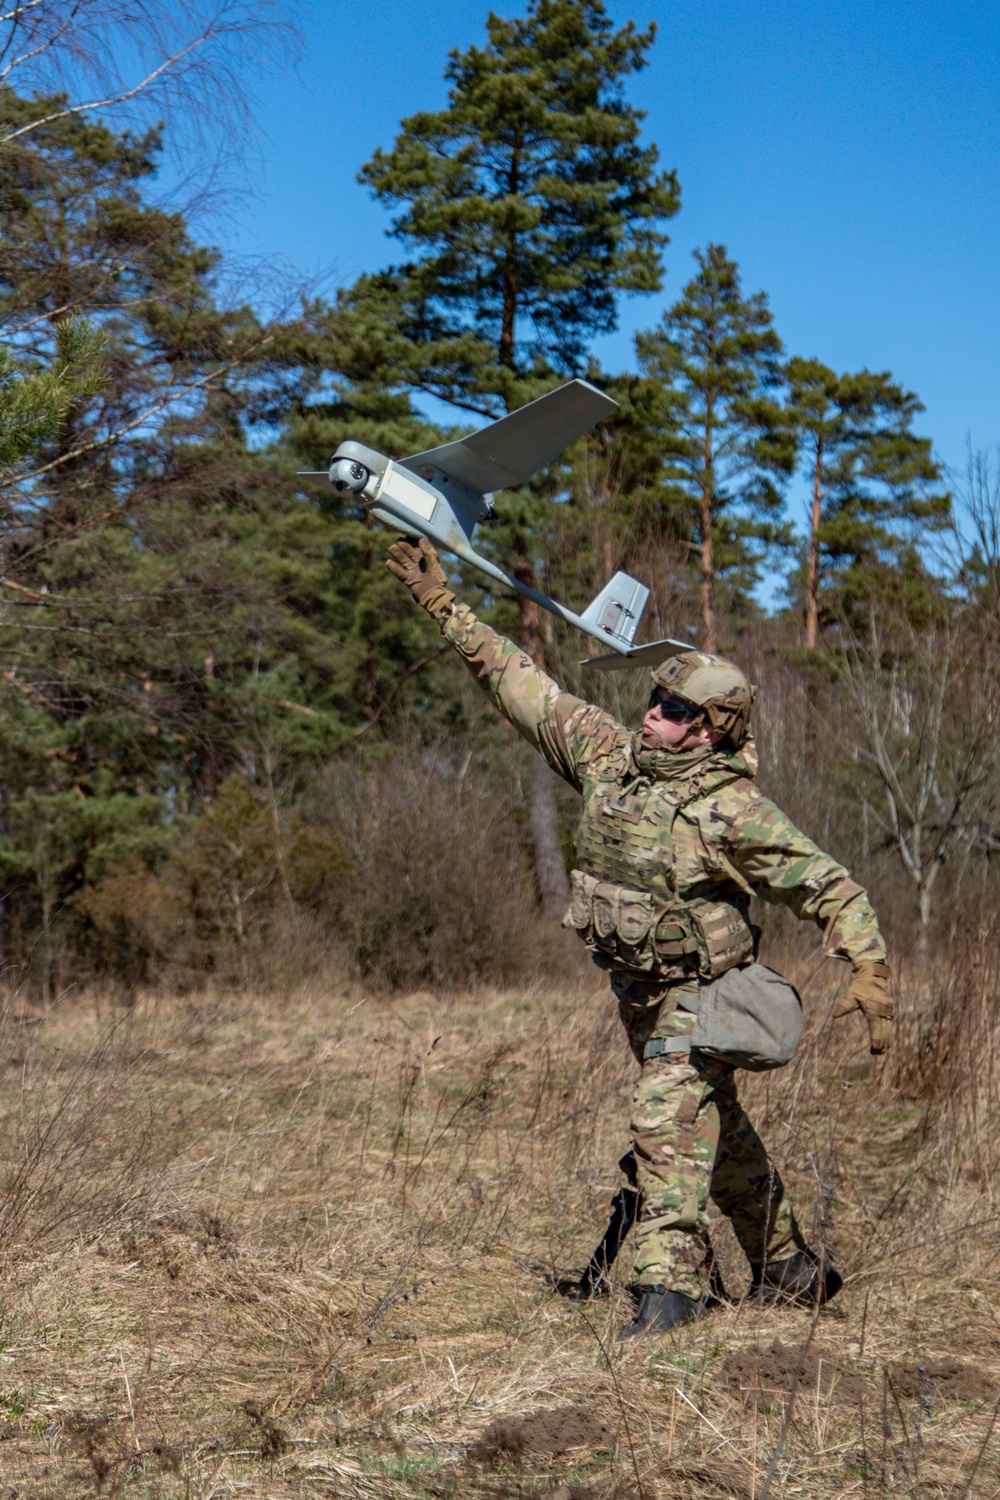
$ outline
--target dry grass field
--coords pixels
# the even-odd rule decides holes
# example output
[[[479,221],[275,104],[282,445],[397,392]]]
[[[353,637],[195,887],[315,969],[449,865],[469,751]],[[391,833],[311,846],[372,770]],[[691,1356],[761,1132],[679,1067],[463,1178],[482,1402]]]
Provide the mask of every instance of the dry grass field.
[[[793,1067],[742,1089],[815,1237],[826,1237],[847,1280],[843,1295],[817,1315],[739,1302],[675,1336],[616,1346],[613,1333],[629,1315],[627,1245],[612,1296],[580,1307],[553,1295],[553,1279],[584,1263],[602,1228],[625,1140],[632,1067],[599,975],[575,990],[376,999],[347,989],[270,999],[231,995],[176,999],[148,995],[126,1012],[95,996],[69,996],[44,1013],[9,1000],[2,1037],[3,1257],[0,1338],[0,1498],[60,1500],[86,1496],[218,1497],[637,1497],[982,1497],[1000,1494],[1000,1239],[994,1194],[1000,1157],[995,971],[954,958],[947,969],[915,968],[901,983],[906,1015],[892,1060],[870,1060],[860,1024],[827,1020],[840,966],[798,966],[811,1014],[807,1043]],[[714,1232],[729,1292],[742,1293],[748,1277],[726,1223]]]

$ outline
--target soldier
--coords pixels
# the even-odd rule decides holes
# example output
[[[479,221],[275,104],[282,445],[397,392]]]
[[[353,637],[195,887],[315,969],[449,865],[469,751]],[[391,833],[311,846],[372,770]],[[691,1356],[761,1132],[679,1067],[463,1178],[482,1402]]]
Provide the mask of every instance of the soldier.
[[[451,592],[432,545],[423,539],[394,543],[387,565],[435,620],[498,709],[579,793],[584,803],[566,923],[577,928],[598,964],[608,969],[627,1038],[641,1069],[634,1093],[631,1130],[642,1203],[635,1268],[640,1290],[636,1316],[618,1337],[665,1331],[704,1315],[715,1304],[704,1286],[712,1256],[707,1231],[708,1196],[729,1217],[752,1270],[752,1293],[766,1300],[811,1305],[828,1300],[842,1285],[839,1274],[805,1243],[783,1183],[737,1099],[733,1067],[690,1048],[701,982],[752,962],[755,941],[747,916],[751,895],[782,904],[821,927],[825,953],[851,961],[854,976],[837,1016],[859,1009],[867,1019],[873,1055],[887,1051],[893,1020],[884,942],[867,895],[845,870],[801,833],[754,785],[756,761],[748,730],[754,690],[740,670],[726,659],[692,650],[669,657],[652,672],[650,703],[640,731],[629,730],[604,710],[563,691],[524,652],[476,618]]]

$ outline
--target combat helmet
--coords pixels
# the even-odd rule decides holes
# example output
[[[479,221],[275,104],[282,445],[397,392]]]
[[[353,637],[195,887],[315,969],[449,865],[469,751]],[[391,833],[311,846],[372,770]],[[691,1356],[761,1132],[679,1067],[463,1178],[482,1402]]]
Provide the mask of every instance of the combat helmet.
[[[694,707],[712,728],[721,732],[738,749],[746,738],[756,689],[736,665],[723,657],[692,650],[670,657],[651,671],[651,690],[660,689]]]

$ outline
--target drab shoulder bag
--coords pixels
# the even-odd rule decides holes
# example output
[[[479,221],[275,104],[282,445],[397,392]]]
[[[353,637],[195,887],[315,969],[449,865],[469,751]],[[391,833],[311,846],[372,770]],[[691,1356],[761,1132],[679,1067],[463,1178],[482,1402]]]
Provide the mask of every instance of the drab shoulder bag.
[[[753,1071],[765,1071],[785,1065],[793,1058],[801,1040],[803,1028],[802,1001],[795,987],[781,975],[765,965],[754,963],[742,968],[733,968],[713,981],[699,985],[695,1026],[689,1037],[690,1048],[726,1063]]]

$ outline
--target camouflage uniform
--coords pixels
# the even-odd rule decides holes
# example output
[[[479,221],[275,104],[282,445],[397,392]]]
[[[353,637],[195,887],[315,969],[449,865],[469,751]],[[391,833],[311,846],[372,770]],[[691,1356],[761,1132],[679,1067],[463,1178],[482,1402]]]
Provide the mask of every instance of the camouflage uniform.
[[[478,620],[467,607],[457,602],[442,623],[444,633],[498,709],[584,798],[584,815],[576,841],[581,868],[617,871],[623,885],[650,891],[659,909],[682,910],[719,897],[744,911],[751,895],[787,906],[821,926],[826,954],[849,959],[885,962],[885,947],[868,897],[843,868],[801,833],[755,786],[752,745],[737,752],[706,746],[680,753],[647,746],[609,713],[561,690],[523,651]],[[709,1193],[729,1219],[752,1266],[784,1261],[805,1247],[787,1193],[737,1099],[733,1068],[697,1053],[670,1052],[669,1040],[692,1030],[697,982],[680,954],[673,974],[655,980],[614,959],[607,961],[623,1024],[641,1069],[634,1096],[631,1128],[643,1201],[636,1264],[638,1281],[698,1297],[708,1251],[707,1204]],[[624,845],[614,843],[623,819],[631,826]]]

